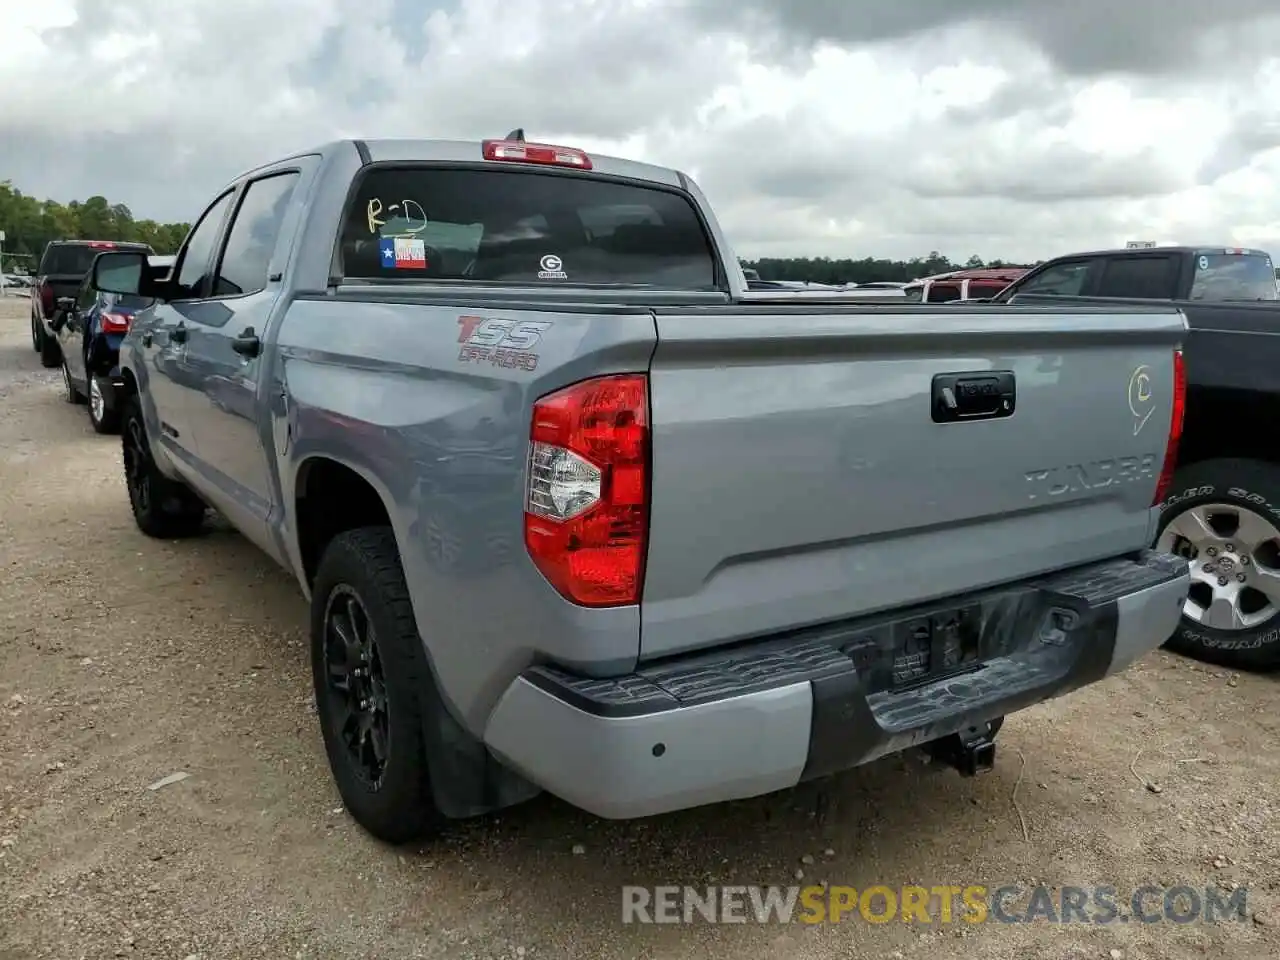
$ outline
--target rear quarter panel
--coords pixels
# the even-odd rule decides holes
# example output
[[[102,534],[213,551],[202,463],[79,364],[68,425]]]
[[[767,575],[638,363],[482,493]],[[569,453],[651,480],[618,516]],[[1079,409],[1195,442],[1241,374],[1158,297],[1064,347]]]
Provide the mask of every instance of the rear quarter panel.
[[[394,302],[395,292],[380,294],[381,302],[361,302],[359,296],[295,300],[279,325],[269,395],[288,397],[271,415],[283,504],[280,533],[295,570],[301,573],[295,510],[298,473],[311,458],[330,458],[358,472],[377,490],[390,514],[420,631],[440,687],[455,715],[476,735],[511,677],[532,662],[536,651],[588,673],[626,672],[636,663],[639,645],[639,607],[587,611],[561,599],[528,560],[523,543],[524,488],[531,406],[538,397],[587,376],[647,370],[655,341],[653,318],[645,309],[468,302]],[[533,353],[536,369],[496,365],[466,348],[460,316],[534,322],[543,328]]]

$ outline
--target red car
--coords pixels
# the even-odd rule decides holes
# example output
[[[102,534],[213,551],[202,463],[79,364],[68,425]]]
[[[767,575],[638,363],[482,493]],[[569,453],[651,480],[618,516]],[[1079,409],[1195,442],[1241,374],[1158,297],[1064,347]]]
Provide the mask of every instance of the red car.
[[[1028,271],[1029,267],[1003,267],[958,270],[917,280],[905,287],[903,291],[909,300],[920,302],[944,302],[992,297]]]

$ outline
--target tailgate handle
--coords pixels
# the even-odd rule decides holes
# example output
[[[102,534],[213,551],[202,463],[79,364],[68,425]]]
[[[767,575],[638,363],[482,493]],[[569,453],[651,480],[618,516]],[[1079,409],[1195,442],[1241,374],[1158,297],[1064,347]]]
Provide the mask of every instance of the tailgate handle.
[[[1016,406],[1016,382],[1012,371],[984,371],[934,375],[932,383],[932,420],[939,423],[1006,418],[1012,415]]]

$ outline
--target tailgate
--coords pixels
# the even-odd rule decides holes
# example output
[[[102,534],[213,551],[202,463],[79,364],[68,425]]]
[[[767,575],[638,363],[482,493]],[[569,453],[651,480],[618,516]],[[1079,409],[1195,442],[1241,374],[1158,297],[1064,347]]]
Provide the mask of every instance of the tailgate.
[[[1172,406],[1173,352],[1186,333],[1183,315],[1174,309],[883,307],[737,308],[656,312],[659,341],[652,364],[652,511],[642,615],[641,657],[653,657],[958,594],[1114,556],[1147,546],[1153,498],[1167,443]],[[935,423],[935,395],[978,396],[976,411],[1001,407],[1001,398],[985,399],[1013,381],[1011,415]]]

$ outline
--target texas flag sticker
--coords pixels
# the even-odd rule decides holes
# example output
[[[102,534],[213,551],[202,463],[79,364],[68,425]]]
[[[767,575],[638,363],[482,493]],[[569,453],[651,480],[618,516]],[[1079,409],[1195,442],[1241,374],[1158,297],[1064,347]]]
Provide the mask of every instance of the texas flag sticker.
[[[379,242],[381,267],[391,269],[425,269],[427,265],[424,241],[414,238],[397,237],[395,238],[380,238]]]

